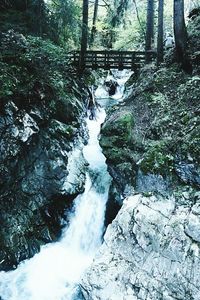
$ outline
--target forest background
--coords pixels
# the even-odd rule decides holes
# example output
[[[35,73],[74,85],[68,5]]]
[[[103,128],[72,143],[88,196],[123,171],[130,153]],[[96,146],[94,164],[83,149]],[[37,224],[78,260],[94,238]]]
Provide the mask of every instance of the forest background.
[[[29,34],[41,37],[44,39],[50,40],[59,45],[66,48],[66,50],[80,49],[80,42],[82,26],[82,0],[24,0],[2,0],[0,3],[0,31],[4,32],[10,29],[25,34]],[[145,36],[146,24],[147,4],[147,0],[91,0],[89,3],[89,37],[88,44],[91,49],[106,49],[129,50],[144,50],[145,46]],[[165,1],[164,6],[164,35],[168,33],[173,33],[173,1]],[[186,23],[189,11],[194,7],[198,5],[198,0],[185,0],[185,11]],[[154,19],[155,37],[156,33],[158,19],[157,12],[158,1],[155,1],[155,12]],[[155,43],[152,47],[156,47],[156,38]]]

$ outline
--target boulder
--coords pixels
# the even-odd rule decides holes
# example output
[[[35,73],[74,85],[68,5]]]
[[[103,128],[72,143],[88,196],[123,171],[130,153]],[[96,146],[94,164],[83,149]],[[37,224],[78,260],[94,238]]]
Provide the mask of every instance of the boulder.
[[[105,81],[104,84],[108,92],[109,96],[112,96],[116,94],[117,88],[119,85],[114,79],[109,79]]]
[[[166,197],[156,196],[146,197],[139,194],[127,198],[122,207],[115,220],[109,225],[104,238],[104,242],[92,265],[86,273],[81,284],[82,288],[82,292],[86,300],[161,300],[159,299],[168,300],[178,299],[182,300],[191,299],[196,300],[200,299],[200,285],[199,281],[200,271],[199,251],[200,211],[199,212],[200,198],[198,195],[186,200],[182,195],[182,204],[177,205],[176,201],[174,197]]]

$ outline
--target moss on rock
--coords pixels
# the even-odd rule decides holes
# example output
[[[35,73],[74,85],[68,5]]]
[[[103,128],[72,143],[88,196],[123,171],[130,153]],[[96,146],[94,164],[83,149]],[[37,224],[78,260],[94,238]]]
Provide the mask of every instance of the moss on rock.
[[[189,75],[183,72],[177,63],[163,64],[159,68],[152,64],[147,65],[142,68],[137,76],[132,75],[127,84],[128,95],[123,104],[118,106],[110,111],[106,122],[102,129],[100,142],[108,162],[111,166],[115,165],[115,171],[121,173],[119,164],[126,166],[126,163],[131,163],[133,170],[133,177],[135,177],[135,170],[140,169],[144,174],[152,173],[168,177],[174,182],[178,182],[180,178],[177,169],[177,165],[184,165],[180,172],[191,172],[188,170],[195,170],[196,182],[190,180],[190,184],[195,186],[200,177],[197,173],[200,160],[200,109],[199,105],[200,85],[199,69],[200,61],[196,55],[193,74]],[[200,16],[196,16],[190,23],[188,28],[189,38],[189,51],[190,59],[193,60],[193,55],[199,51],[199,44],[200,28],[198,22]],[[190,177],[191,174],[181,174],[182,178]],[[188,181],[181,179],[183,184],[188,184]],[[132,180],[127,176],[127,182]]]

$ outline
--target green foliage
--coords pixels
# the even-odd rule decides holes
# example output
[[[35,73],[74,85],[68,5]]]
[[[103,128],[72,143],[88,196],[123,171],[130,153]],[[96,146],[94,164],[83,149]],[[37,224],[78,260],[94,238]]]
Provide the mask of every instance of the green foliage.
[[[50,18],[50,22],[52,31],[52,33],[56,38],[59,44],[68,48],[73,49],[77,46],[79,41],[80,35],[80,25],[81,7],[78,3],[77,1],[71,0],[56,0],[54,1],[50,1],[49,4],[49,8],[51,12]],[[67,41],[67,46],[66,44]]]
[[[165,95],[160,92],[156,92],[158,93],[153,93],[155,94],[151,95],[151,102],[156,105],[159,105],[160,107],[164,107],[166,103],[167,99],[166,99]]]
[[[145,153],[141,162],[140,165],[141,170],[145,173],[157,173],[162,175],[166,175],[169,171],[171,172],[173,171],[173,167],[174,159],[173,155],[169,153],[167,153],[167,148],[168,148],[162,140],[161,141],[157,141],[149,143],[147,152]]]
[[[39,36],[46,39],[50,39],[59,44],[68,48],[74,48],[78,44],[80,33],[80,27],[76,25],[79,24],[80,14],[80,6],[76,1],[68,0],[56,0],[47,2],[43,0],[34,0],[22,1],[18,0],[14,1],[5,2],[0,13],[0,30],[4,32],[11,29],[17,32],[25,34],[31,34],[35,36]]]
[[[152,113],[151,122],[150,127],[146,136],[146,151],[143,158],[142,164],[142,168],[148,171],[151,169],[155,172],[160,172],[162,175],[164,170],[173,171],[173,161],[172,157],[177,156],[181,157],[187,160],[188,156],[192,157],[194,161],[199,162],[200,150],[200,142],[199,131],[200,129],[199,108],[198,104],[200,91],[199,84],[200,80],[199,76],[189,76],[178,70],[176,66],[172,66],[171,68],[162,68],[155,72],[153,81],[151,83],[151,92],[144,92],[142,96]],[[155,141],[151,142],[153,138]]]
[[[46,4],[43,0],[32,0],[24,1],[18,0],[16,1],[7,1],[0,13],[0,20],[1,18],[0,27],[1,31],[12,30],[10,29],[17,31],[21,33],[30,33],[39,36],[45,36],[51,37],[51,30],[49,26],[49,12],[48,8]]]
[[[144,12],[140,17],[140,22],[142,23],[139,23],[136,17],[136,15],[134,19],[132,16],[128,15],[126,20],[127,24],[125,26],[121,26],[116,29],[115,33],[116,37],[116,41],[114,44],[114,48],[117,49],[129,50],[132,49],[144,49],[144,35],[145,21],[146,23],[145,17],[146,17]]]
[[[5,103],[9,100],[16,102],[17,106],[31,106],[37,103],[43,103],[48,100],[48,104],[60,121],[67,122],[74,119],[77,112],[81,110],[81,106],[77,99],[73,95],[77,95],[76,86],[73,81],[72,70],[68,65],[68,61],[66,57],[66,51],[60,47],[54,45],[52,42],[36,37],[29,36],[26,38],[20,34],[15,34],[12,30],[8,33],[3,35],[0,45],[1,52],[0,61],[1,72],[0,73],[0,102]]]
[[[193,76],[185,83],[181,85],[180,86],[178,90],[178,97],[189,104],[194,105],[198,105],[199,101],[200,89],[200,76]]]
[[[200,49],[200,41],[199,37],[200,29],[200,15],[199,15],[194,18],[194,19],[189,21],[188,28],[188,32],[190,45],[192,49]]]
[[[119,142],[122,146],[123,145],[127,144],[130,140],[131,132],[132,127],[134,126],[134,122],[133,117],[131,113],[130,113],[127,112],[122,115],[118,116],[115,120],[111,120],[111,123],[106,123],[108,124],[104,127],[102,129],[103,134],[110,137],[110,136],[115,137],[116,137],[115,142],[116,140],[116,146]]]
[[[13,29],[18,32],[25,33],[27,33],[28,29],[27,26],[27,22],[26,15],[22,12],[15,10],[11,9],[9,10],[8,10],[0,12],[0,28],[2,32],[5,32],[11,29]]]

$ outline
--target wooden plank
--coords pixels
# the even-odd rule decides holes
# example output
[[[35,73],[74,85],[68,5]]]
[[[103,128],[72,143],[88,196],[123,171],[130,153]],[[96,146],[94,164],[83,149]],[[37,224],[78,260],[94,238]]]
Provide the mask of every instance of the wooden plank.
[[[136,69],[140,67],[140,63],[144,63],[146,54],[144,51],[124,51],[110,50],[112,51],[104,50],[97,50],[93,51],[89,49],[86,53],[85,58],[86,67],[95,69],[99,68],[108,69],[112,68],[125,69]],[[77,67],[79,63],[80,51],[72,51],[67,54],[67,58]],[[155,57],[155,52],[151,51],[147,52],[152,58]]]

